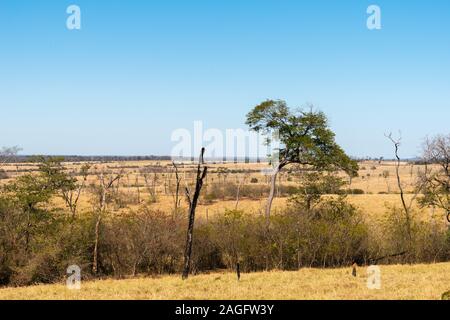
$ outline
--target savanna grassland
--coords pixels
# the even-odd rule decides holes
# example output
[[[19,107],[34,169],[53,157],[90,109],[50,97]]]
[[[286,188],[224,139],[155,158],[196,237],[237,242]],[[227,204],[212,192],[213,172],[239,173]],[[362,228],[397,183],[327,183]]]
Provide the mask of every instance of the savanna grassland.
[[[208,163],[210,168],[205,187],[207,195],[200,203],[197,212],[199,216],[213,215],[218,212],[222,212],[225,208],[234,209],[238,201],[238,208],[259,215],[264,209],[270,177],[261,171],[271,167],[266,163]],[[103,173],[111,175],[121,174],[121,178],[116,185],[118,192],[126,198],[125,207],[134,207],[144,204],[156,209],[171,212],[173,207],[176,180],[174,168],[170,161],[117,161],[115,162],[91,162],[86,186],[99,183],[99,174]],[[346,176],[341,174],[348,183],[344,188],[349,190],[347,197],[349,201],[363,211],[365,216],[377,219],[382,218],[387,206],[401,206],[394,161],[361,161],[358,176],[350,180]],[[400,168],[400,175],[407,192],[406,198],[410,200],[413,196],[418,172],[425,170],[423,165],[403,162]],[[0,181],[4,184],[27,172],[37,171],[37,166],[29,163],[17,163],[0,165],[9,177]],[[188,162],[178,165],[181,182],[180,197],[183,198],[185,183],[192,184],[194,180],[195,163]],[[293,170],[287,170],[279,175],[278,182],[283,188],[296,187],[302,180],[302,174]],[[81,193],[79,204],[79,211],[89,210],[91,206],[91,196],[85,188]],[[80,170],[85,163],[63,163],[67,171],[81,181]],[[274,209],[284,206],[289,196],[289,190],[284,194],[278,190],[277,197],[275,201]],[[58,197],[53,197],[52,206],[64,208],[64,202]],[[250,196],[242,193],[246,186],[252,187]],[[123,209],[120,205],[109,209],[119,212]],[[434,213],[430,209],[425,218]],[[180,204],[186,208],[186,203],[181,200]],[[240,187],[241,194],[237,191]]]
[[[68,290],[64,284],[64,270],[58,270],[59,277],[48,279],[38,271],[36,276],[27,268],[15,284],[22,288],[6,288],[0,290],[0,299],[439,299],[443,292],[448,291],[450,282],[450,265],[446,263],[428,264],[440,261],[441,249],[433,249],[426,259],[427,264],[404,265],[404,261],[389,257],[379,262],[382,266],[382,289],[368,290],[366,267],[358,267],[356,277],[352,277],[349,260],[354,258],[338,255],[332,258],[333,252],[313,251],[317,258],[283,251],[283,243],[275,231],[273,241],[278,244],[268,265],[271,271],[261,272],[260,267],[268,262],[255,262],[248,250],[258,244],[240,247],[239,233],[250,225],[257,225],[259,220],[249,220],[239,225],[241,217],[263,217],[270,178],[261,171],[269,166],[265,163],[208,163],[210,171],[197,210],[199,229],[196,234],[199,243],[193,249],[201,251],[193,267],[195,275],[183,282],[177,273],[176,261],[160,263],[149,262],[148,272],[139,267],[142,252],[150,251],[149,247],[140,248],[137,244],[130,245],[117,240],[128,227],[128,218],[144,210],[146,216],[158,211],[161,216],[173,216],[175,209],[183,224],[188,206],[184,198],[184,188],[193,185],[195,163],[178,163],[176,169],[170,161],[113,161],[109,162],[90,162],[87,172],[82,170],[86,163],[68,162],[62,163],[63,172],[75,178],[80,188],[76,212],[67,211],[67,204],[59,194],[53,194],[48,202],[39,204],[41,210],[48,210],[83,220],[83,216],[89,217],[98,205],[97,188],[106,177],[113,182],[103,221],[118,221],[111,230],[101,230],[107,239],[100,238],[103,249],[99,269],[104,268],[99,280],[89,271],[79,291]],[[344,181],[339,193],[321,195],[326,199],[343,197],[348,203],[354,206],[360,220],[372,230],[374,238],[385,238],[384,225],[392,219],[392,211],[401,206],[395,163],[387,161],[364,161],[359,163],[358,176],[351,179],[342,173],[336,175]],[[447,223],[443,212],[419,207],[415,190],[418,175],[424,168],[420,164],[402,162],[399,170],[406,201],[410,202],[418,220],[445,230]],[[296,205],[292,200],[304,178],[304,171],[293,166],[280,173],[273,207],[274,217],[288,206]],[[4,175],[1,183],[5,185],[24,175],[37,174],[40,165],[29,163],[11,163],[2,165]],[[138,224],[155,223],[155,229],[145,229],[145,233],[156,233],[154,237],[176,242],[184,237],[183,231],[179,237],[165,239],[168,229],[158,233],[161,228],[185,229],[164,220],[139,220]],[[83,270],[91,268],[89,260],[81,253],[58,264],[60,269],[71,261],[83,261]],[[49,268],[48,272],[52,272],[52,252],[47,263],[47,256],[37,258],[36,268]],[[242,278],[238,282],[233,271],[235,263],[243,260]],[[127,249],[137,254],[125,257],[132,262],[124,262],[109,255],[124,253]],[[167,253],[166,259],[174,259],[166,247],[152,253],[156,258]],[[208,223],[214,224],[219,220],[227,227],[209,230]],[[224,233],[218,235],[219,240],[210,240],[210,233]],[[215,256],[217,248],[224,250],[222,258]],[[145,237],[129,241],[153,242]],[[375,247],[374,254],[380,255],[384,248]],[[321,229],[325,234],[334,234],[333,225],[329,231]],[[131,231],[144,232],[131,224]],[[86,250],[92,249],[88,235]],[[386,251],[396,254],[394,245]],[[216,248],[213,241],[225,242]],[[314,241],[327,242],[332,240],[324,238]],[[354,225],[351,221],[350,228],[359,227],[359,222]],[[299,271],[290,271],[298,263]],[[287,232],[280,228],[280,234]],[[356,232],[366,232],[362,228]],[[351,245],[345,250],[353,250]],[[415,259],[424,260],[417,255]],[[246,253],[248,258],[241,258]]]
[[[349,269],[304,269],[297,271],[286,272],[278,271],[251,273],[243,275],[239,282],[233,273],[225,272],[221,273],[201,274],[184,281],[178,276],[165,276],[140,278],[120,280],[103,280],[83,282],[80,290],[68,290],[66,286],[62,284],[30,286],[32,287],[0,289],[0,299],[7,299],[80,300],[87,299],[92,300],[115,299],[122,300],[131,299],[154,300],[206,300],[210,299],[219,300],[223,299],[238,300],[345,300],[400,300],[404,299],[413,300],[438,300],[449,289],[450,277],[450,263],[440,263],[431,265],[390,265],[381,267],[381,289],[377,290],[368,289],[366,269],[361,267],[356,277],[352,277]]]

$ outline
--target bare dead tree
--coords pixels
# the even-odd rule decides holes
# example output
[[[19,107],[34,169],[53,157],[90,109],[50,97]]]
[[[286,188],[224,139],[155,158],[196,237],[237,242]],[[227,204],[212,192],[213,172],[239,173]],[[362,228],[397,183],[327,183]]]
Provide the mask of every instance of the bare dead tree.
[[[126,173],[126,182],[127,180],[126,185],[127,193],[128,197],[132,198],[131,197],[132,189],[131,190],[130,175],[129,173]]]
[[[236,195],[235,210],[239,209],[238,208],[240,197],[240,192],[241,188],[244,178],[240,179],[237,177],[238,182],[237,185]]]
[[[186,244],[184,258],[184,267],[182,277],[183,280],[187,279],[189,275],[191,262],[191,258],[193,238],[193,234],[195,218],[195,212],[200,194],[205,178],[207,174],[208,167],[204,163],[204,158],[205,148],[202,148],[200,155],[198,164],[196,177],[195,190],[192,195],[187,186],[185,192],[189,203],[189,216],[187,234]]]
[[[180,203],[179,195],[181,180],[181,178],[179,174],[178,168],[175,162],[173,161],[172,160],[172,164],[174,168],[175,172],[176,183],[175,188],[175,193],[173,194],[174,200],[174,213],[175,215],[178,211],[178,210]]]
[[[149,177],[149,175],[147,172],[143,174],[145,184],[149,193],[150,197],[150,202],[154,203],[157,202],[156,187],[157,183],[159,179],[156,171],[153,171],[151,177]]]
[[[139,204],[141,203],[140,192],[139,179],[139,175],[136,175],[135,181],[135,185],[137,189],[137,198],[138,196],[137,200]]]
[[[401,136],[397,140],[393,137],[392,133],[384,135],[392,142],[394,146],[396,161],[396,174],[398,187],[400,191],[400,195],[401,201],[405,216],[406,224],[408,238],[411,245],[412,241],[411,220],[411,208],[413,201],[410,201],[410,203],[408,206],[405,199],[405,194],[400,175],[401,159],[399,155],[399,148],[401,144]]]
[[[0,151],[0,165],[13,160],[22,149],[18,147],[13,147],[7,148],[9,147],[3,147]],[[0,168],[0,179],[6,178],[9,176],[3,168]],[[18,175],[19,168],[16,164],[16,171]]]
[[[96,221],[95,226],[95,238],[94,242],[93,263],[92,270],[95,275],[98,271],[98,248],[99,240],[100,226],[103,216],[107,209],[107,197],[109,190],[113,188],[116,181],[120,180],[122,173],[115,175],[111,175],[105,178],[105,175],[102,171],[99,176],[100,187],[99,202],[99,207],[97,211]]]
[[[16,146],[12,147],[3,147],[0,151],[0,164],[4,164],[5,163],[13,160],[22,149]],[[1,168],[0,169],[0,177],[2,176],[7,177],[6,171]],[[16,170],[18,174],[18,172],[19,168],[16,164]]]
[[[0,151],[0,163],[5,163],[14,159],[17,155],[22,149],[17,146],[12,146],[14,147],[2,147],[2,149]]]
[[[419,203],[422,207],[429,206],[435,208],[439,208],[445,211],[447,216],[447,221],[450,222],[450,134],[448,135],[439,135],[432,138],[427,138],[424,144],[422,158],[425,163],[425,168],[424,172],[419,173],[419,184],[417,188],[421,191],[423,196],[419,199]]]

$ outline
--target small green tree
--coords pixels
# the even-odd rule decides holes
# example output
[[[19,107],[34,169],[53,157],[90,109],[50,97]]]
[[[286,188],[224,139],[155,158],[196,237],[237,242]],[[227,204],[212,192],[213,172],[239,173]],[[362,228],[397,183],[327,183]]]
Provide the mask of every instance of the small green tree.
[[[66,171],[63,165],[64,158],[58,157],[44,157],[40,156],[36,160],[39,164],[38,166],[41,177],[46,181],[48,186],[63,199],[66,205],[71,210],[72,217],[75,217],[77,209],[78,202],[82,191],[85,187],[90,167],[88,164],[82,166],[79,172],[82,178],[80,182],[74,177],[69,175]]]
[[[30,212],[37,211],[39,204],[44,204],[48,202],[53,194],[54,190],[47,182],[43,177],[31,174],[27,174],[19,177],[5,186],[5,190],[24,211],[28,211]]]
[[[357,175],[358,167],[356,161],[352,160],[335,141],[335,135],[328,125],[327,119],[324,113],[312,110],[306,111],[301,110],[294,112],[289,109],[285,101],[277,100],[268,100],[255,107],[252,111],[248,113],[246,123],[252,130],[266,134],[273,132],[277,132],[281,146],[278,151],[279,155],[279,160],[274,169],[271,179],[271,188],[266,209],[266,218],[269,219],[276,185],[276,178],[281,169],[290,164],[297,164],[311,167],[316,170],[343,170],[349,174],[355,176]]]
[[[331,174],[326,174],[322,172],[309,172],[303,176],[303,179],[297,193],[292,196],[289,200],[292,204],[298,205],[308,211],[314,208],[320,201],[323,195],[332,194],[343,194],[346,192],[342,188],[345,184],[342,178]]]
[[[33,226],[48,215],[47,211],[43,210],[43,206],[49,203],[50,199],[54,196],[58,194],[63,198],[74,216],[76,207],[81,190],[81,185],[84,185],[87,175],[87,167],[83,167],[84,181],[82,184],[78,184],[77,179],[67,174],[62,164],[63,158],[46,157],[40,156],[33,159],[38,164],[38,173],[28,173],[21,176],[9,183],[4,187],[4,191],[17,206],[21,208],[26,218],[26,225],[24,228],[24,232],[26,239],[26,243],[27,249],[31,238]]]
[[[41,209],[41,205],[47,204],[54,193],[54,190],[48,185],[47,180],[40,175],[34,175],[30,173],[19,177],[4,187],[5,195],[18,207],[25,218],[24,219],[23,234],[25,238],[25,251],[28,252],[29,246],[31,239],[33,226],[47,216],[47,212]]]

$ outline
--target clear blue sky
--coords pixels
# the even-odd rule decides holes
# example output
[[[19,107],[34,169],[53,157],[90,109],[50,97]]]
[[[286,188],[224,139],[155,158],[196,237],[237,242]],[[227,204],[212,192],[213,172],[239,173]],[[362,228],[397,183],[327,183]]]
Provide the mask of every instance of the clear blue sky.
[[[401,130],[403,137],[402,156],[416,156],[424,136],[449,132],[450,106],[450,0],[370,1],[229,0],[189,1],[103,1],[97,0],[47,1],[0,0],[0,145],[20,145],[26,154],[136,155],[169,154],[173,144],[170,140],[171,132],[178,128],[191,129],[195,120],[202,120],[206,128],[245,128],[245,115],[255,105],[268,98],[286,100],[289,105],[297,107],[310,103],[326,113],[341,145],[352,156],[392,156],[392,147],[383,136],[385,132]],[[371,31],[366,28],[366,9],[371,4],[380,5],[382,14],[382,30]],[[81,7],[82,30],[70,31],[66,28],[67,8],[71,3]]]

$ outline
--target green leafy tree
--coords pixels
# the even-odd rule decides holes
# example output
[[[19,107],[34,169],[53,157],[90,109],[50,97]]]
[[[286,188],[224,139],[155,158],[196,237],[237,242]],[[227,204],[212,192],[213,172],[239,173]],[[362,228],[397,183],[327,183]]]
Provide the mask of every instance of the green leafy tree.
[[[23,229],[23,234],[25,238],[25,249],[27,253],[28,251],[34,227],[41,220],[46,218],[47,212],[41,208],[42,205],[47,204],[54,193],[54,190],[48,185],[47,180],[40,175],[27,174],[17,178],[4,187],[6,194],[15,205],[20,208],[22,213],[25,217],[25,221]]]
[[[39,171],[41,176],[46,182],[48,186],[64,200],[66,205],[70,210],[73,218],[76,214],[78,201],[82,191],[85,187],[90,167],[88,164],[83,165],[78,173],[82,178],[80,182],[74,177],[69,175],[66,171],[63,165],[64,158],[58,157],[44,157],[40,156],[36,160],[39,164]]]
[[[46,179],[39,175],[27,174],[19,177],[5,186],[5,190],[15,201],[24,211],[32,212],[37,211],[40,204],[44,204],[48,202],[54,193],[54,189],[49,185]]]
[[[353,176],[357,175],[358,166],[356,162],[346,155],[342,148],[335,141],[335,135],[328,125],[327,118],[323,112],[310,110],[306,111],[301,110],[294,112],[289,109],[285,101],[277,100],[268,100],[254,107],[252,111],[248,113],[246,124],[253,130],[264,134],[277,133],[281,145],[278,151],[279,156],[279,160],[276,164],[271,179],[271,188],[266,209],[266,217],[269,219],[275,191],[277,176],[281,169],[290,164],[295,164],[307,166],[319,171],[328,170],[343,170]]]
[[[298,192],[289,199],[289,202],[297,206],[304,208],[309,211],[319,204],[323,195],[332,194],[337,194],[341,195],[346,192],[342,188],[345,184],[343,179],[332,174],[326,174],[322,172],[309,172],[304,175]]]
[[[5,186],[4,190],[14,203],[21,208],[26,218],[26,225],[24,229],[24,233],[26,238],[26,243],[27,249],[30,242],[34,225],[43,219],[48,215],[47,211],[43,209],[53,196],[59,194],[63,197],[73,214],[81,191],[76,179],[67,174],[62,164],[63,158],[45,157],[37,157],[33,159],[38,165],[38,173],[27,173],[19,177]],[[87,168],[81,170],[87,177]],[[78,190],[77,196],[73,198],[73,192]]]

